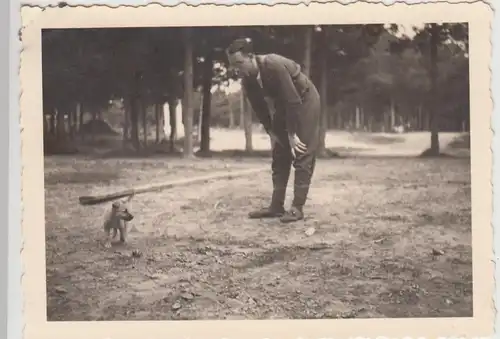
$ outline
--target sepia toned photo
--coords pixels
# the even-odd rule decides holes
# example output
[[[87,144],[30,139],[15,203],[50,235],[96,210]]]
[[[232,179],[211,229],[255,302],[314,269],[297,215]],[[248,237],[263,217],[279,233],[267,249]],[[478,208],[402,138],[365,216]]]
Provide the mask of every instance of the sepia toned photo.
[[[492,196],[491,187],[490,8],[482,3],[401,5],[316,3],[308,6],[212,6],[74,7],[67,5],[23,9],[21,69],[21,113],[23,153],[23,248],[26,337],[48,338],[84,333],[86,337],[135,338],[145,332],[151,337],[182,336],[195,338],[389,336],[490,336],[493,329],[493,245],[491,233]]]

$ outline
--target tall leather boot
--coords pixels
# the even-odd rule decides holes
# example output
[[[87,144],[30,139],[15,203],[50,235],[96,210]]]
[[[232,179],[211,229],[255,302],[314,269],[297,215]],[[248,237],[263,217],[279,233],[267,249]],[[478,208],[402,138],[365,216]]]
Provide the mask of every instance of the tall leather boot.
[[[253,211],[249,213],[249,218],[255,219],[258,218],[277,218],[282,216],[285,212],[284,205],[286,194],[286,190],[291,170],[292,160],[290,151],[278,145],[276,145],[273,150],[272,171],[273,192],[271,202],[269,206]]]
[[[281,217],[285,213],[284,204],[285,197],[286,191],[286,187],[284,188],[274,188],[273,192],[270,206],[255,210],[249,213],[249,218],[254,219],[273,218],[277,218]]]
[[[294,198],[290,210],[286,211],[281,218],[281,222],[286,223],[295,222],[304,219],[303,207],[307,199],[309,191],[312,176],[314,172],[315,164],[315,155],[307,155],[297,159],[294,163],[295,170],[294,187]]]

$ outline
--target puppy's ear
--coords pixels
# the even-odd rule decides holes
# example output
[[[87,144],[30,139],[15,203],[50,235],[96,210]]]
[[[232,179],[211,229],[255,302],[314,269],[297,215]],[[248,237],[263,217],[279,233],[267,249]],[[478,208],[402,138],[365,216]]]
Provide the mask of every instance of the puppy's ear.
[[[116,209],[120,207],[120,202],[116,201],[112,203],[112,208]]]

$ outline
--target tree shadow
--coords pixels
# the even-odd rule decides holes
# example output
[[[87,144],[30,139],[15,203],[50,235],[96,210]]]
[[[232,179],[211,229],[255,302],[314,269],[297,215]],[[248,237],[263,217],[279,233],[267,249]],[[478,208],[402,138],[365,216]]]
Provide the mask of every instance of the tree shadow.
[[[436,153],[432,148],[429,148],[424,151],[417,157],[422,158],[456,158],[458,157],[451,154],[443,152],[440,151]]]
[[[119,172],[94,171],[88,172],[84,172],[74,171],[76,172],[63,173],[53,172],[55,173],[46,174],[44,180],[44,184],[47,186],[59,184],[63,185],[78,184],[108,184],[115,180],[119,178]]]
[[[249,158],[258,159],[267,158],[271,158],[272,154],[271,150],[254,150],[250,151],[237,149],[226,149],[226,150],[203,152],[199,151],[195,153],[196,156],[202,158],[220,159],[229,158],[235,158],[240,159]],[[346,158],[334,150],[330,149],[326,149],[318,154],[318,158],[326,159],[341,158]]]

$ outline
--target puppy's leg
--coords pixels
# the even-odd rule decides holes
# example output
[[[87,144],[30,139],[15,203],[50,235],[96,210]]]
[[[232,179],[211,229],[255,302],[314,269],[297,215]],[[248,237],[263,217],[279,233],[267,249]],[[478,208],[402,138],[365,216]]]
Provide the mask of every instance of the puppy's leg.
[[[111,228],[105,228],[106,237],[104,246],[106,247],[104,248],[111,248],[112,245],[111,244],[112,237],[111,232]],[[114,230],[115,232],[117,231],[115,230]]]
[[[127,241],[128,232],[127,227],[127,223],[125,222],[121,222],[120,225],[120,240],[123,244],[124,243]]]

